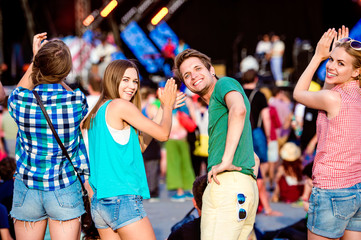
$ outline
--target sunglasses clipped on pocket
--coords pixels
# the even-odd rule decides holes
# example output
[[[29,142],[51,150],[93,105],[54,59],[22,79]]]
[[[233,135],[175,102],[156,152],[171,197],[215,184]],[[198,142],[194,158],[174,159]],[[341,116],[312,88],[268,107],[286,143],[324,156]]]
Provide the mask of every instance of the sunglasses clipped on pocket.
[[[244,194],[240,193],[238,193],[237,196],[237,204],[238,208],[237,206],[238,212],[238,221],[242,221],[242,220],[246,219],[247,215],[247,211],[243,208],[241,206],[245,203],[246,197]]]

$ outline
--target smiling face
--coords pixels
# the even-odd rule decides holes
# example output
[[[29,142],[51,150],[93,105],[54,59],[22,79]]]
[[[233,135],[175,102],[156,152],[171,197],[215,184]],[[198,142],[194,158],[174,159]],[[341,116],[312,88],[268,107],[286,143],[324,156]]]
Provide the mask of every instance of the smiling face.
[[[138,89],[139,83],[138,75],[136,69],[132,68],[127,68],[120,82],[118,89],[119,94],[120,98],[129,101],[131,101]]]
[[[330,84],[341,84],[355,79],[359,74],[359,69],[355,69],[353,65],[354,57],[353,57],[347,53],[343,47],[336,47],[331,54],[328,61],[326,65],[326,76],[325,81]]]
[[[187,88],[194,93],[198,94],[203,97],[208,94],[211,94],[211,90],[212,90],[216,82],[215,73],[213,66],[208,70],[200,59],[196,57],[190,57],[183,61],[179,68],[179,71]]]

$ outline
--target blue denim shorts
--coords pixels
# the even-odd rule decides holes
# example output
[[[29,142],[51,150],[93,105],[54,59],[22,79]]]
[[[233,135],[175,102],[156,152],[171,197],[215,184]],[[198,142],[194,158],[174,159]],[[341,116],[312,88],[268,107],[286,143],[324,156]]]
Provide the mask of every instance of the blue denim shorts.
[[[49,218],[53,220],[62,221],[70,220],[79,217],[85,213],[84,204],[83,204],[81,188],[79,181],[77,181],[65,188],[53,191],[44,191],[33,189],[29,189],[23,182],[23,181],[16,178],[14,185],[14,193],[12,207],[10,214],[15,219],[23,221],[29,221],[34,222]]]
[[[133,195],[122,195],[113,197],[98,199],[95,191],[91,201],[91,210],[92,218],[95,224],[96,228],[103,229],[111,227],[114,231],[115,230],[140,220],[147,216],[143,207],[143,200],[141,196]]]
[[[307,226],[310,231],[318,235],[329,238],[339,238],[343,236],[345,230],[356,231],[361,232],[361,182],[349,188],[339,189],[327,189],[313,188],[310,198],[310,203],[308,213],[308,217]]]

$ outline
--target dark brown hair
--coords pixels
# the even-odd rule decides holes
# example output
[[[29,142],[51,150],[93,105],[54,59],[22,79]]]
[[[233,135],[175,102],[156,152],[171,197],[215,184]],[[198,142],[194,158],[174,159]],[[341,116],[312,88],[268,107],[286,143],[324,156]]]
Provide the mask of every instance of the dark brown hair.
[[[7,157],[0,161],[0,178],[5,181],[8,180],[12,179],[15,171],[16,169],[16,163],[15,159],[10,157]]]
[[[202,209],[202,197],[204,192],[207,185],[207,174],[200,176],[198,176],[194,181],[192,190],[193,192],[194,198],[199,209]]]
[[[31,78],[34,85],[58,83],[64,79],[70,72],[72,68],[72,59],[71,54],[69,49],[63,41],[59,40],[51,40],[40,48],[36,55],[34,56],[32,73],[31,74]]]
[[[302,179],[302,163],[300,159],[297,159],[297,160],[290,162],[292,161],[283,161],[282,164],[284,168],[285,172],[287,175],[296,177],[298,181],[301,181]]]
[[[243,75],[241,79],[242,84],[253,83],[255,80],[257,76],[257,72],[255,70],[251,69],[249,70],[247,70]]]

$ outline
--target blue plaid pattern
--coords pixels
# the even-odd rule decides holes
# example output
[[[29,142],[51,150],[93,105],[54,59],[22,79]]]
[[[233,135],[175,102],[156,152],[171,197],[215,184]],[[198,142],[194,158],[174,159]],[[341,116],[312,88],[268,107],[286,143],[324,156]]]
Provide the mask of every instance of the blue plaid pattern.
[[[16,150],[17,172],[23,181],[29,188],[47,191],[57,190],[68,186],[75,182],[77,178],[72,166],[63,154],[40,108],[32,91],[18,86],[10,95],[8,102],[9,112],[16,122],[19,127],[16,145]],[[87,113],[87,104],[85,96],[78,88],[72,92],[67,90],[59,84],[42,84],[34,87],[40,96],[47,112],[76,169],[81,175],[83,180],[88,178],[89,174],[89,162],[84,141],[81,134],[80,123]]]

